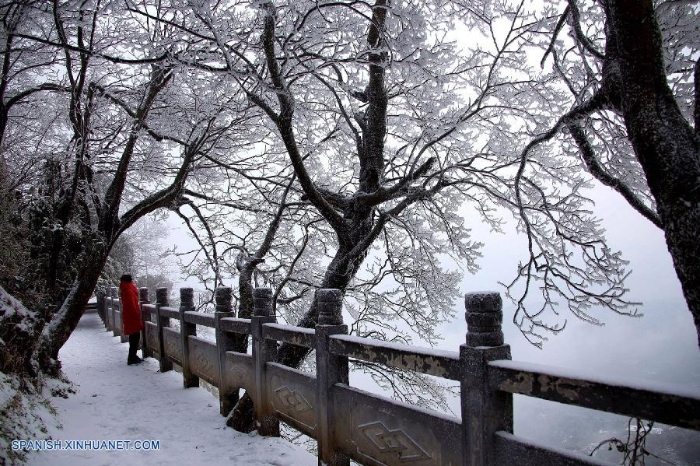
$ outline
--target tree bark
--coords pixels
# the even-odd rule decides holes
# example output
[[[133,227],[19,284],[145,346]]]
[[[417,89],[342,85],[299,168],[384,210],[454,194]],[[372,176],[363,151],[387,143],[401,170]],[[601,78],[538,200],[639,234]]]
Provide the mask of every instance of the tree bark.
[[[239,295],[238,310],[237,314],[238,318],[250,319],[253,314],[253,289],[252,276],[256,266],[263,261],[259,260],[254,260],[249,257],[243,252],[241,252],[236,265],[239,275]],[[241,335],[237,334],[233,336],[234,343],[233,344],[234,351],[241,353],[246,353],[248,348],[249,335]]]
[[[103,242],[89,246],[86,252],[84,265],[80,268],[69,293],[58,311],[44,328],[39,338],[33,358],[38,364],[40,371],[52,376],[59,376],[60,364],[58,360],[58,352],[68,339],[77,326],[95,287],[108,256],[110,248],[104,246]]]
[[[617,62],[621,80],[621,109],[631,143],[644,172],[662,222],[668,248],[670,253],[698,334],[698,345],[700,346],[700,227],[700,142],[697,134],[681,112],[667,81],[664,65],[661,33],[655,17],[652,0],[617,0],[610,2],[608,10],[608,50],[611,55],[605,58]]]

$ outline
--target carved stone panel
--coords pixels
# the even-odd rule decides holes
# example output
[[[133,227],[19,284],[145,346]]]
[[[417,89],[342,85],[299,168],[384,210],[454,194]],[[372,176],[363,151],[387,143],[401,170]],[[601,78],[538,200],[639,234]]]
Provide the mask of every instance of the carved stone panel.
[[[181,365],[182,363],[182,352],[179,332],[173,330],[169,328],[163,328],[164,348],[166,355]]]
[[[294,411],[297,413],[302,413],[314,409],[313,405],[299,392],[286,386],[281,386],[274,391],[276,396],[287,409]]]
[[[224,376],[226,387],[234,387],[243,388],[249,391],[253,390],[254,379],[253,364],[252,357],[249,355],[231,352],[227,352],[225,357]]]
[[[316,381],[314,377],[299,371],[274,363],[268,363],[266,367],[269,392],[267,397],[278,416],[283,420],[293,425],[306,434],[315,438],[316,414],[314,407],[315,399]]]
[[[148,346],[150,350],[156,353],[159,352],[157,332],[157,326],[150,322],[145,322],[146,337],[146,341]]]
[[[215,386],[219,387],[218,360],[218,352],[217,348],[214,344],[202,339],[192,336],[188,336],[189,346],[190,367],[193,373]]]
[[[377,421],[366,424],[357,426],[358,432],[366,437],[371,443],[374,451],[384,455],[391,455],[396,457],[399,463],[412,463],[420,461],[431,460],[431,456],[407,433],[401,429],[390,429],[381,422]],[[429,465],[436,463],[429,461]]]
[[[461,427],[458,419],[405,405],[392,400],[367,393],[360,390],[342,385],[333,386],[334,398],[335,440],[345,454],[362,463],[396,466],[407,465],[413,466],[456,465],[462,464]]]

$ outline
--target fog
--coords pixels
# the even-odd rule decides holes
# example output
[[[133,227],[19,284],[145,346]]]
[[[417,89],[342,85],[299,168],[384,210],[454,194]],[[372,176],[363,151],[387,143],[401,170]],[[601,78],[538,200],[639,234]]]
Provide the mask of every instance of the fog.
[[[598,327],[579,320],[565,310],[560,311],[560,321],[567,320],[566,328],[559,334],[550,336],[541,350],[528,343],[511,320],[515,307],[504,299],[504,330],[506,341],[512,348],[513,359],[570,367],[580,367],[589,370],[636,378],[664,381],[695,387],[700,393],[700,351],[697,344],[697,335],[661,231],[634,211],[622,200],[605,188],[601,187],[593,191],[596,212],[602,219],[609,245],[614,249],[621,250],[628,262],[631,273],[626,282],[631,300],[644,303],[638,307],[643,317],[622,316],[605,309],[592,313],[605,324]],[[464,292],[486,290],[503,291],[498,281],[506,281],[514,275],[518,259],[523,257],[526,247],[525,238],[515,235],[490,234],[480,239],[485,243],[480,273],[463,278],[462,288]],[[457,322],[442,326],[446,349],[463,343],[466,329],[463,316],[463,303],[458,303]]]

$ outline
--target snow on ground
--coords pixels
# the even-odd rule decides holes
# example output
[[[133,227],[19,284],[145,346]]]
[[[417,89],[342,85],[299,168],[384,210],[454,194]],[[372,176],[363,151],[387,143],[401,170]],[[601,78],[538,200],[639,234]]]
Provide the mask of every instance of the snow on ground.
[[[133,448],[137,441],[159,441],[159,450],[112,449],[72,450],[46,450],[32,453],[26,464],[41,466],[82,465],[147,465],[151,466],[183,464],[230,465],[260,465],[297,466],[317,464],[317,458],[304,450],[280,438],[266,438],[255,435],[242,434],[224,426],[224,418],[218,413],[218,400],[202,388],[183,389],[181,375],[174,371],[159,374],[157,361],[149,357],[139,366],[126,366],[128,344],[106,332],[97,314],[85,314],[77,328],[59,354],[65,374],[74,384],[77,393],[66,398],[52,398],[52,404],[56,407],[62,428],[50,424],[48,434],[63,448],[77,446],[76,440],[127,440]],[[112,448],[126,447],[126,442],[119,444],[113,443]],[[96,442],[92,442],[93,448],[102,448]]]

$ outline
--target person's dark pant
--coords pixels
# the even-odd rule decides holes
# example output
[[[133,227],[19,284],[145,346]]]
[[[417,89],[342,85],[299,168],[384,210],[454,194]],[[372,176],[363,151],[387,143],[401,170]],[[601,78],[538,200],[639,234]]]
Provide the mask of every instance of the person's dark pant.
[[[137,332],[129,335],[129,344],[128,363],[134,363],[140,361],[136,353],[138,349],[140,337],[140,332]]]

